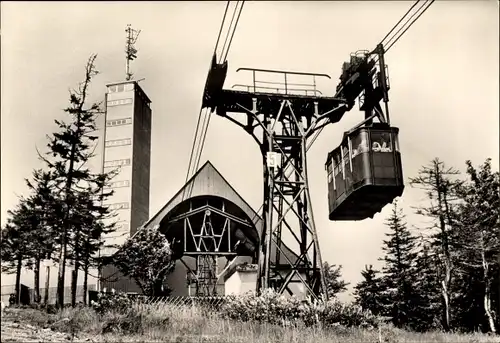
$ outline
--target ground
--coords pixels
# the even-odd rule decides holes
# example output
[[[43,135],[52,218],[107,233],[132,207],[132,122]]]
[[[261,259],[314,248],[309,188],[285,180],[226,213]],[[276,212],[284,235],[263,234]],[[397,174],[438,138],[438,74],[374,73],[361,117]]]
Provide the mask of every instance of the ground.
[[[436,332],[421,334],[385,327],[380,330],[375,329],[369,330],[342,327],[326,328],[286,327],[249,322],[244,323],[226,320],[196,308],[181,308],[162,305],[143,307],[133,316],[110,313],[100,317],[90,308],[67,309],[56,314],[49,314],[45,311],[33,309],[6,308],[1,319],[1,342],[178,342],[218,342],[226,343],[240,342],[267,343],[271,342],[338,343],[350,343],[365,342],[370,343],[429,342],[469,343],[500,342],[499,336],[479,334],[451,334]]]

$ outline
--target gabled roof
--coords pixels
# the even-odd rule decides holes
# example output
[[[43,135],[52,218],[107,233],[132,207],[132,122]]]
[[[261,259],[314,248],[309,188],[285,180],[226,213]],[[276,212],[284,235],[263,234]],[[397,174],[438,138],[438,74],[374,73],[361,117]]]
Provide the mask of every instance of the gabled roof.
[[[259,215],[253,209],[234,189],[214,166],[208,160],[175,195],[171,200],[167,202],[165,206],[147,221],[143,226],[148,227],[158,225],[167,214],[180,203],[190,198],[201,196],[218,196],[229,200],[243,210],[252,221],[261,237],[262,229],[262,221]]]
[[[170,201],[144,224],[143,227],[153,227],[160,224],[163,218],[173,209],[182,202],[194,197],[203,196],[218,196],[226,199],[230,201],[241,208],[253,222],[260,238],[262,237],[263,226],[263,222],[261,218],[253,209],[236,191],[213,165],[208,160],[175,195]],[[281,248],[291,262],[294,263],[298,260],[298,255],[288,248],[286,245],[282,244]],[[280,253],[280,264],[286,264],[288,260]],[[271,254],[276,254],[276,248],[275,244],[271,244]]]

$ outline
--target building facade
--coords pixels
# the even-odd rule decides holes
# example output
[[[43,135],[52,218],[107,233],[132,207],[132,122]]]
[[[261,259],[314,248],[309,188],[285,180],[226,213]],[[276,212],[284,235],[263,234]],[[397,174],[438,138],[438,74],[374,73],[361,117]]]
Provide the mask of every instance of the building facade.
[[[151,101],[136,81],[126,81],[107,85],[107,91],[105,96],[106,108],[106,113],[104,133],[104,144],[102,154],[103,159],[102,163],[105,173],[115,169],[117,173],[109,187],[115,192],[105,202],[116,215],[112,220],[116,222],[116,231],[105,238],[108,243],[120,245],[124,243],[127,238],[135,233],[138,227],[148,220],[149,214],[150,171],[151,129],[152,118]],[[110,249],[102,250],[101,255],[108,255],[114,251]]]

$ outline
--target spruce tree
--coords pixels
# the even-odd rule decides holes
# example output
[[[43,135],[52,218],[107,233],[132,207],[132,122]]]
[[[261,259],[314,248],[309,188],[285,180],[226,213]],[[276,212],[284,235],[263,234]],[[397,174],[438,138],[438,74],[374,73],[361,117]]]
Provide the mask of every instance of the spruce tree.
[[[460,173],[453,168],[449,168],[437,158],[432,160],[429,166],[425,166],[420,169],[417,177],[410,178],[410,185],[417,188],[424,190],[427,196],[428,203],[417,208],[417,214],[430,218],[433,222],[430,228],[432,232],[429,236],[429,240],[435,257],[438,261],[436,272],[440,284],[442,299],[442,323],[445,330],[451,330],[453,298],[453,280],[455,268],[456,252],[454,248],[454,243],[455,229],[457,225],[456,216],[456,203],[457,199],[456,190],[461,182],[455,178]]]
[[[41,298],[40,293],[40,269],[41,261],[50,257],[56,247],[57,233],[54,229],[57,223],[53,223],[53,218],[59,217],[61,213],[59,205],[53,189],[54,180],[51,172],[45,172],[41,170],[33,170],[32,180],[25,179],[27,184],[32,193],[26,202],[28,209],[31,213],[32,225],[30,232],[30,241],[26,243],[31,245],[30,254],[30,260],[27,266],[34,271],[34,298],[35,302],[40,302]]]
[[[16,304],[20,303],[21,277],[22,267],[30,255],[31,247],[28,243],[30,242],[30,233],[32,226],[32,222],[31,213],[26,205],[26,199],[20,197],[18,205],[12,210],[8,211],[8,217],[6,225],[2,230],[1,255],[2,262],[1,273],[15,273],[16,277],[15,286]]]
[[[361,271],[361,273],[363,280],[357,284],[354,288],[355,303],[363,308],[363,310],[369,310],[375,315],[385,316],[385,294],[386,290],[379,272],[370,265],[365,267],[365,269]]]
[[[82,207],[81,194],[87,192],[88,187],[96,187],[96,174],[89,169],[88,161],[94,156],[95,143],[98,138],[97,133],[96,118],[101,112],[98,104],[94,103],[89,106],[87,105],[89,88],[92,80],[98,73],[95,66],[96,55],[92,55],[87,62],[85,69],[84,81],[80,83],[76,90],[70,90],[70,105],[64,110],[68,116],[67,121],[61,120],[56,120],[59,131],[52,134],[49,138],[47,157],[40,155],[41,159],[45,162],[57,181],[56,188],[58,189],[59,199],[63,206],[63,212],[58,221],[54,220],[57,225],[59,250],[55,259],[59,263],[56,306],[60,308],[64,305],[64,287],[67,259],[72,259],[74,263],[79,263],[80,253],[70,249],[73,241],[81,237],[81,229],[80,220],[86,209]]]
[[[496,333],[496,316],[494,303],[497,297],[493,296],[498,291],[492,288],[494,281],[499,277],[497,259],[500,253],[500,177],[498,172],[493,172],[491,166],[491,160],[489,159],[477,170],[470,161],[466,162],[468,180],[460,186],[458,192],[462,200],[459,209],[459,232],[456,243],[460,254],[457,265],[463,280],[462,301],[470,304],[468,311],[472,311],[475,307],[481,311],[485,319],[487,330]],[[471,288],[476,292],[470,292]],[[474,317],[478,317],[476,312]]]
[[[397,326],[401,327],[407,325],[411,325],[411,319],[414,315],[414,301],[416,293],[414,286],[414,276],[416,253],[416,243],[415,238],[411,233],[407,227],[404,216],[396,201],[394,204],[391,215],[387,220],[386,223],[390,230],[386,235],[388,239],[383,241],[383,249],[385,256],[381,259],[384,263],[383,272],[384,276],[383,281],[387,290],[389,306],[388,313],[392,318],[393,323]]]
[[[342,274],[341,272],[342,266],[330,265],[324,261],[323,266],[325,273],[326,282],[327,286],[328,298],[334,298],[340,293],[346,291],[349,284],[342,279]]]

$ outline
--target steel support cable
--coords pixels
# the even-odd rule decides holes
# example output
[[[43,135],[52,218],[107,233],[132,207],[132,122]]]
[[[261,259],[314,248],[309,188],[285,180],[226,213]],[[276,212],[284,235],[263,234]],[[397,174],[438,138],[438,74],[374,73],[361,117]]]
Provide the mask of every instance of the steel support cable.
[[[380,44],[384,44],[385,45],[384,41],[386,40],[386,39],[396,28],[405,18],[412,10],[420,1],[421,0],[417,0],[413,5],[404,15],[393,27],[380,42]]]
[[[386,53],[404,34],[413,24],[432,4],[436,0],[431,0],[425,2],[409,19],[396,33],[396,34],[389,39],[390,45],[384,49]],[[406,13],[391,30],[384,38],[381,42],[382,43],[398,25],[398,24],[402,22],[405,18],[418,3],[421,0],[417,0],[415,4]],[[308,151],[324,128],[324,126],[314,133],[305,150]],[[400,32],[402,28],[406,26],[410,19],[413,17],[426,5],[428,5],[423,10],[398,37],[394,39],[399,32]],[[376,63],[378,60],[378,56],[375,60]]]
[[[192,159],[195,148],[196,142],[197,136],[198,138],[199,126],[200,122],[202,113],[202,109],[200,109],[195,135],[192,147],[191,154],[186,181],[186,183],[189,177],[189,173],[191,168],[192,163]],[[225,10],[221,24],[218,34],[216,44],[214,48],[214,55],[216,52],[218,47],[225,21],[230,1],[228,1]]]
[[[190,155],[190,158],[185,182],[186,184],[190,176],[190,172],[192,168],[193,159],[199,130],[200,123],[202,115],[203,108],[201,108],[199,112],[196,128]],[[218,34],[216,44],[214,48],[214,54],[216,53],[219,43],[226,18],[227,13],[230,1],[228,1],[225,10],[222,20],[220,28]],[[209,69],[209,71],[211,67],[210,65]]]
[[[224,49],[226,45],[229,34],[231,37],[227,45],[227,49],[225,55],[221,57],[221,63],[225,61],[232,43],[232,42],[241,14],[244,3],[243,0],[239,10],[237,9],[239,1],[238,1],[235,7],[234,12],[232,18],[221,54],[224,54]],[[203,126],[201,138],[202,137],[200,145],[195,160],[195,167],[193,173],[198,169],[206,138],[211,117],[211,112],[207,110],[206,115],[208,117],[206,121],[206,126]],[[231,27],[234,20],[235,14],[238,11],[238,14],[231,34]]]
[[[436,0],[431,0],[427,2],[428,4],[418,16],[414,19],[404,31],[386,48],[385,47],[385,52],[386,52],[401,38],[404,34],[422,15],[434,2]]]
[[[225,61],[229,52],[230,47],[232,43],[233,38],[236,31],[236,28],[238,24],[245,1],[242,1],[238,14],[234,28],[230,39],[229,44],[224,57],[223,57],[222,61]]]
[[[235,18],[238,6],[238,5],[240,1],[237,1],[232,15],[231,21],[229,25],[225,40],[221,51],[221,55],[219,60],[218,62],[219,64],[223,62],[225,60],[221,58],[224,54],[224,50],[228,41],[229,36],[230,38],[231,27],[233,26],[234,18]],[[228,3],[229,5],[229,0]]]

